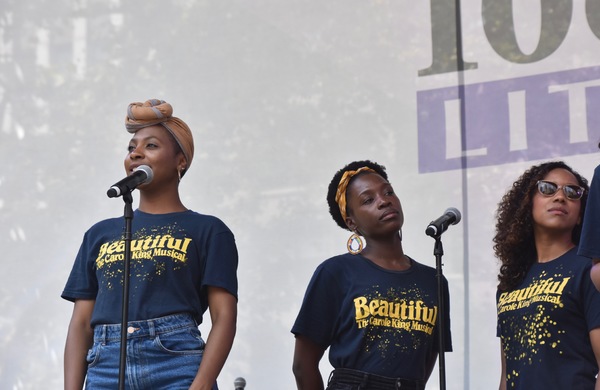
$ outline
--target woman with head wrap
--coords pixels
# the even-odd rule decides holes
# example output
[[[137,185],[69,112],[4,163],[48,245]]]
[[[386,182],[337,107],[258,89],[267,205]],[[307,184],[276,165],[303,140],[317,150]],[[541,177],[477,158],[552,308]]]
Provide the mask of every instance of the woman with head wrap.
[[[368,390],[402,389],[423,390],[435,364],[440,348],[438,344],[438,290],[435,269],[419,263],[404,253],[401,232],[404,220],[401,204],[387,178],[385,167],[370,161],[356,161],[347,165],[335,174],[329,186],[327,197],[330,213],[339,227],[353,232],[348,242],[348,253],[328,259],[317,268],[309,284],[299,313],[292,330],[296,337],[293,364],[293,369],[298,389],[318,390],[325,388],[319,369],[319,363],[326,349],[329,348],[329,360],[334,369],[329,378],[327,389]],[[448,309],[442,321],[445,325],[445,351],[451,350],[451,342]],[[444,278],[445,309],[449,307],[447,282]]]
[[[511,186],[498,205],[496,231],[493,241],[495,254],[501,262],[497,295],[497,334],[501,343],[501,365],[500,390],[559,389],[599,389],[600,383],[597,377],[600,359],[600,297],[589,277],[591,260],[577,255],[577,251],[588,190],[587,181],[562,161],[552,161],[533,166],[522,174]]]
[[[179,182],[191,165],[194,153],[192,133],[184,121],[172,116],[172,105],[157,99],[129,104],[125,127],[132,134],[124,164],[129,175],[142,165],[149,166],[153,174],[151,180],[139,186],[140,200],[133,219],[131,246],[131,262],[125,386],[129,388],[216,389],[216,379],[230,351],[236,330],[237,302],[237,251],[233,234],[224,223],[215,217],[197,213],[188,209],[182,204],[179,194]],[[124,245],[124,222],[122,217],[100,221],[87,231],[61,297],[75,303],[65,346],[65,389],[81,389],[85,381],[87,389],[117,389],[119,372]],[[208,308],[212,324],[206,343],[202,338],[198,328]]]

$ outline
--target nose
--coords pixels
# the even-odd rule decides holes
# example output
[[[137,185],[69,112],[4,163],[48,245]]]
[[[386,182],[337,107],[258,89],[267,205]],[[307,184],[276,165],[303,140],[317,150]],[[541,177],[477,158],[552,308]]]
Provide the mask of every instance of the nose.
[[[378,208],[380,208],[380,209],[388,206],[391,204],[390,200],[384,197],[379,197],[378,200]]]
[[[551,197],[553,197],[553,201],[561,202],[565,202],[566,200],[566,198],[564,192],[562,188],[561,188]]]
[[[134,147],[129,153],[129,157],[131,160],[135,160],[143,157],[143,155],[139,147]]]

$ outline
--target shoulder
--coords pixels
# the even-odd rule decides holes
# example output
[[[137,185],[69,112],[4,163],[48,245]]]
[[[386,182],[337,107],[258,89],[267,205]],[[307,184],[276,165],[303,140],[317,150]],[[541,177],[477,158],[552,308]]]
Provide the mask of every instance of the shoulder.
[[[116,218],[111,218],[100,221],[94,224],[87,230],[86,234],[96,234],[100,232],[105,232],[112,229],[116,227],[120,227],[124,226],[124,217],[114,217]]]
[[[591,268],[592,264],[591,259],[577,254],[578,250],[578,247],[575,247],[562,256],[561,257],[562,263],[566,264],[574,268],[579,268],[586,269]]]
[[[370,270],[377,272],[400,274],[415,273],[420,273],[426,275],[435,275],[436,269],[430,266],[418,262],[412,258],[408,257],[411,259],[411,268],[407,271],[401,271],[401,272],[385,270],[381,268],[362,256],[347,253],[335,256],[334,256],[326,260],[319,265],[318,269],[323,269],[335,271],[349,270],[353,271],[366,272]]]
[[[192,221],[212,226],[221,226],[226,227],[226,224],[219,218],[215,216],[206,214],[202,214],[191,210],[181,213],[181,217]]]
[[[433,267],[422,263],[407,255],[407,257],[411,260],[412,266],[413,266],[417,269],[422,270],[435,271],[435,268]]]
[[[88,251],[100,246],[107,242],[118,241],[122,239],[125,226],[125,222],[123,217],[118,218],[112,218],[103,220],[95,223],[84,233],[82,241],[80,245],[80,251]]]
[[[225,223],[219,218],[213,215],[205,214],[201,214],[195,211],[189,210],[183,213],[184,217],[199,223],[204,224],[208,226],[212,226],[223,227],[229,229]]]
[[[199,229],[203,230],[207,230],[214,234],[225,233],[233,234],[231,230],[221,219],[213,215],[201,214],[190,210],[185,213],[185,218]]]
[[[327,296],[328,299],[333,299],[333,295],[344,294],[348,287],[358,280],[363,280],[369,277],[369,267],[364,267],[365,260],[360,256],[348,254],[342,254],[327,259],[318,265],[313,273],[307,288],[311,295],[314,294]]]
[[[336,255],[322,262],[317,268],[318,271],[320,269],[334,271],[339,271],[349,269],[355,269],[360,266],[366,261],[360,256],[347,253],[344,254]]]
[[[313,278],[321,279],[323,278],[328,279],[345,280],[354,279],[353,275],[360,274],[364,274],[368,271],[368,267],[366,267],[365,260],[360,256],[349,254],[345,254],[337,255],[327,259],[317,266],[313,274]]]
[[[435,268],[431,266],[426,265],[417,261],[412,258],[408,257],[411,259],[411,267],[413,271],[429,275],[433,275],[437,272]]]
[[[419,285],[425,288],[437,288],[438,281],[437,276],[438,273],[436,268],[418,262],[411,258],[412,264],[410,275]],[[448,291],[448,281],[445,275],[442,272],[442,282],[445,290]]]
[[[134,222],[136,221],[141,224],[168,225],[179,225],[190,231],[207,231],[211,233],[231,232],[225,223],[217,217],[211,215],[203,214],[190,210],[179,212],[163,214],[149,214],[136,210],[134,217]]]

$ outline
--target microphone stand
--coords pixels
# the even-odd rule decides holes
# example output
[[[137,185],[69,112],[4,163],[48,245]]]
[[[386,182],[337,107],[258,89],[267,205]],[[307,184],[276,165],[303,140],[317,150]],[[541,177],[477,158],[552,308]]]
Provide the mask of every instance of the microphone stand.
[[[123,193],[122,195],[125,205],[124,209],[125,227],[124,237],[125,251],[123,285],[122,312],[120,348],[119,373],[119,390],[124,390],[124,386],[126,363],[127,341],[127,328],[128,318],[129,296],[129,285],[130,273],[131,251],[132,229],[133,211],[132,206],[133,198],[132,198],[131,190]]]
[[[438,291],[438,316],[437,323],[438,329],[439,355],[438,359],[439,371],[440,390],[446,390],[445,371],[445,326],[444,322],[445,312],[442,265],[442,257],[444,253],[440,235],[434,236],[435,242],[433,254],[436,258],[436,275]]]

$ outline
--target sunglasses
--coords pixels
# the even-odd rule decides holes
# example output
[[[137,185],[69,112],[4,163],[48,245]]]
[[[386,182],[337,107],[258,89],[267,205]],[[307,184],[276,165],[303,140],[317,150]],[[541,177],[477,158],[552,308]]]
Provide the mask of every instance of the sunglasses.
[[[537,181],[537,188],[539,193],[545,196],[552,196],[562,189],[564,194],[566,198],[572,200],[576,200],[581,199],[585,191],[583,187],[576,185],[568,185],[560,186],[553,182],[543,180]]]

